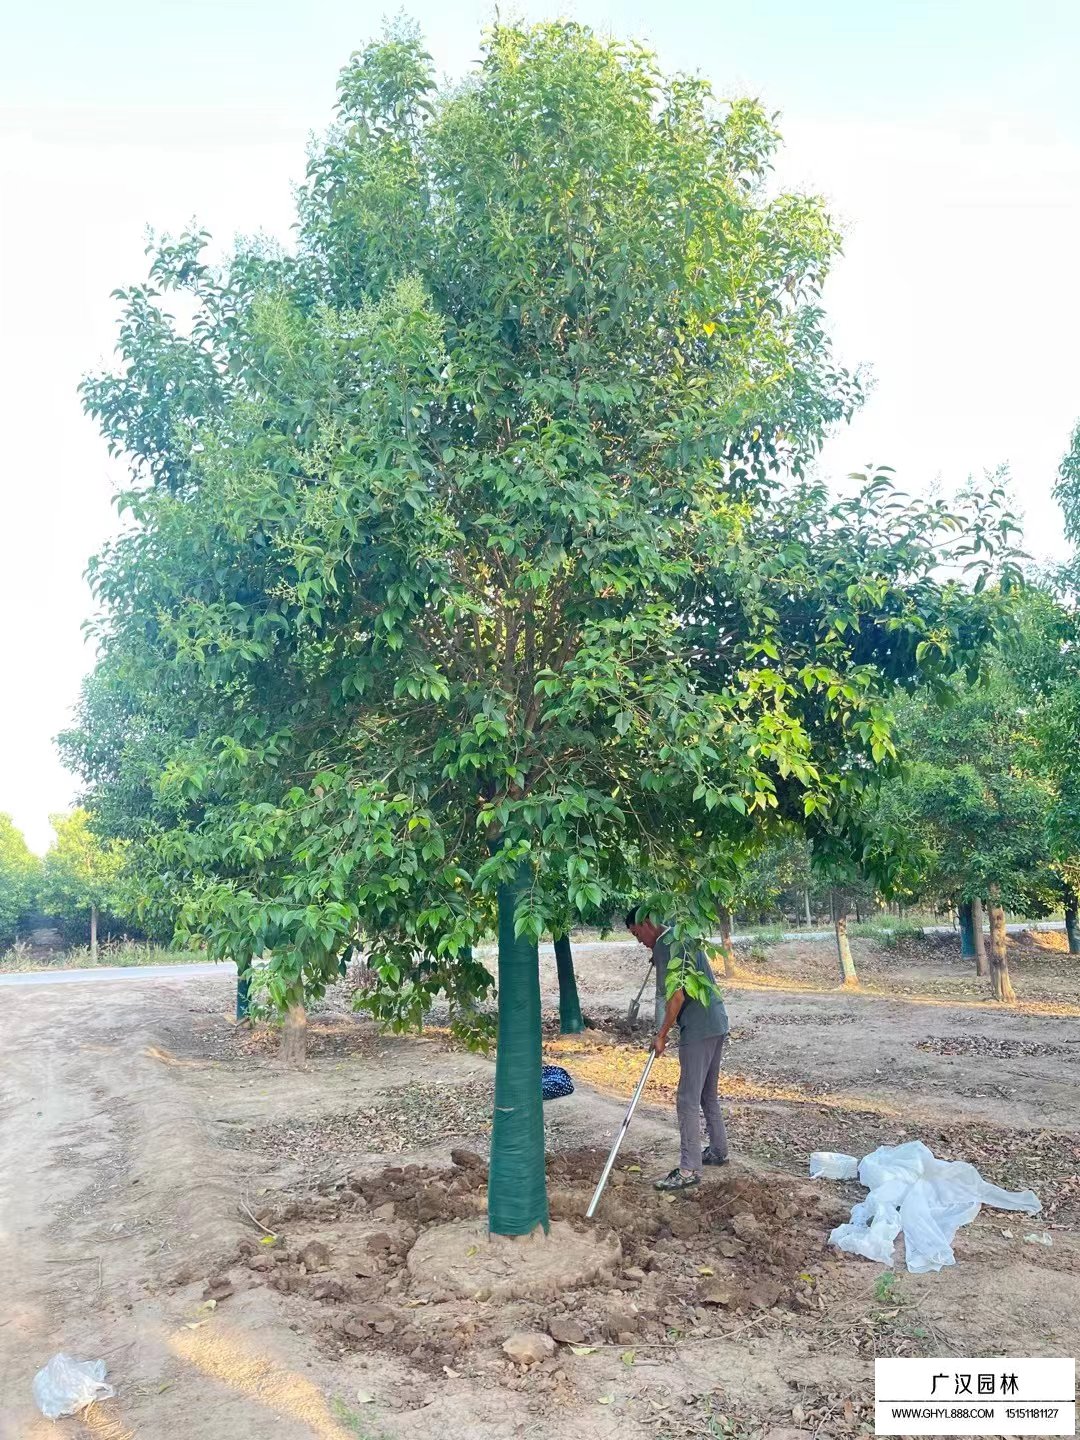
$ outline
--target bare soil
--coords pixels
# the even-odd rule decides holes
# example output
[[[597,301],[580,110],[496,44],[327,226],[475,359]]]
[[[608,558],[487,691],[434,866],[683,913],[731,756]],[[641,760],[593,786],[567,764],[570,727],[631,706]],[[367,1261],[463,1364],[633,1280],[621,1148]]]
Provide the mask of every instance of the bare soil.
[[[438,1028],[420,1038],[381,1037],[336,994],[309,1020],[309,1065],[299,1073],[280,1066],[273,1034],[233,1027],[230,979],[148,979],[7,990],[3,997],[4,1068],[0,1076],[0,1440],[36,1440],[62,1433],[35,1413],[29,1380],[54,1351],[106,1360],[117,1397],[62,1425],[69,1436],[253,1440],[257,1437],[396,1437],[651,1436],[863,1435],[872,1428],[872,1362],[875,1354],[1076,1354],[1080,1348],[1080,1054],[1080,968],[1052,934],[1009,942],[1019,1006],[996,1006],[946,938],[894,950],[853,939],[863,989],[841,991],[828,945],[776,945],[763,962],[743,951],[739,976],[725,984],[733,1031],[722,1084],[735,1157],[686,1196],[660,1196],[650,1182],[674,1161],[676,1057],[660,1060],[593,1228],[581,1218],[642,1063],[646,1032],[625,1023],[647,959],[638,946],[577,948],[579,989],[595,1030],[561,1039],[550,1024],[546,1052],[574,1075],[576,1094],[547,1104],[549,1194],[565,1250],[599,1244],[613,1259],[574,1276],[556,1259],[557,1279],[538,1288],[459,1283],[436,1260],[450,1248],[463,1266],[485,1258],[482,1229],[493,1068],[490,1060],[459,1051]],[[991,1181],[1040,1193],[1051,1248],[1024,1242],[1030,1223],[987,1210],[957,1238],[957,1266],[938,1275],[885,1277],[877,1266],[829,1252],[825,1236],[861,1190],[804,1179],[811,1149],[865,1150],[917,1136],[942,1155],[972,1160]],[[518,1332],[550,1332],[558,1343],[531,1366],[514,1363],[501,1347]],[[554,962],[542,960],[545,1002],[555,1010]]]
[[[486,1216],[481,1214],[422,1229],[407,1253],[410,1289],[419,1303],[460,1298],[482,1302],[527,1299],[555,1301],[568,1292],[614,1285],[621,1270],[623,1255],[619,1234],[611,1227],[576,1225],[564,1220],[552,1219],[546,1233],[539,1227],[528,1237],[514,1238],[489,1234]],[[435,1180],[435,1186],[450,1188],[454,1181]]]

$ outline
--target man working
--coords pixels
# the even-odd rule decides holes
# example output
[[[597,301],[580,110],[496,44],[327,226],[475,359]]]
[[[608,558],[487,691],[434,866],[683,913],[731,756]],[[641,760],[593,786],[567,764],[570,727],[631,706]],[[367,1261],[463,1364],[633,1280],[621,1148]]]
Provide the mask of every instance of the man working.
[[[683,989],[676,989],[666,1003],[652,1047],[658,1057],[663,1054],[671,1027],[678,1022],[680,1075],[677,1104],[681,1146],[680,1165],[655,1184],[657,1189],[668,1191],[684,1190],[699,1184],[703,1165],[723,1165],[728,1159],[727,1135],[718,1100],[718,1076],[729,1025],[726,1009],[715,988],[714,976],[704,952],[699,949],[693,957],[697,969],[714,987],[706,1004],[689,997]],[[625,916],[628,929],[652,954],[657,971],[657,996],[664,994],[667,967],[671,955],[670,927],[658,925],[652,918],[638,919],[636,909]],[[700,1114],[703,1110],[710,1143],[703,1151],[701,1141]]]

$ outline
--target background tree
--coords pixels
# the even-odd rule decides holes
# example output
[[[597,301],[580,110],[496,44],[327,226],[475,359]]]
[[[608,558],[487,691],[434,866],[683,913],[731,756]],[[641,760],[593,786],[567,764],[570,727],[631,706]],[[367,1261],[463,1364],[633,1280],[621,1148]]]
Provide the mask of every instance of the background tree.
[[[123,908],[125,925],[166,944],[172,937],[179,917],[170,877],[162,876],[149,844],[154,838],[168,831],[190,812],[191,805],[158,783],[168,764],[189,740],[183,707],[170,703],[169,692],[139,684],[145,677],[125,668],[129,657],[114,651],[102,657],[95,670],[83,682],[72,726],[56,737],[61,761],[84,782],[78,806],[90,815],[92,832],[104,841],[115,841],[123,846]]]
[[[748,857],[741,871],[739,891],[735,902],[737,915],[752,923],[765,923],[778,914],[795,916],[802,920],[807,918],[808,893],[817,884],[811,868],[812,856],[810,845],[799,829],[793,827],[762,838],[762,842]]]
[[[30,850],[22,834],[8,814],[0,814],[0,945],[7,946],[17,937],[19,927],[36,905],[40,882],[41,861]]]
[[[1005,636],[1001,647],[1002,665],[1016,689],[1022,722],[1028,738],[1028,767],[1045,788],[1047,845],[1054,893],[1049,903],[1064,910],[1070,952],[1080,954],[1080,937],[1077,933],[1077,896],[1080,885],[1080,762],[1076,756],[1080,734],[1080,620],[1071,566],[1040,576],[1025,589],[1013,629]]]
[[[1080,954],[1080,424],[1076,425],[1061,465],[1055,492],[1063,512],[1067,537],[1078,547],[1070,560],[1046,581],[1054,608],[1054,623],[1049,628],[1059,643],[1051,649],[1044,645],[1039,650],[1040,703],[1036,719],[1042,738],[1042,751],[1055,788],[1056,802],[1050,823],[1056,866],[1063,881],[1066,922],[1070,953]]]
[[[1066,537],[1076,546],[1080,548],[1080,421],[1078,421],[1072,432],[1068,446],[1060,464],[1054,491],[1063,513]]]
[[[923,857],[919,873],[908,882],[916,893],[951,905],[985,899],[990,913],[992,941],[996,922],[1002,936],[1004,919],[995,915],[1003,906],[1028,915],[1046,914],[1054,907],[1059,889],[1053,873],[1049,826],[1054,791],[1040,772],[1039,758],[1023,696],[1007,663],[1007,641],[999,643],[988,675],[980,682],[958,686],[944,704],[923,698],[908,702],[901,714],[903,748],[911,763],[903,782],[881,797],[878,815],[893,828],[920,841]],[[996,998],[1014,998],[1003,948],[991,946],[990,969]]]
[[[91,958],[96,963],[98,952],[98,921],[102,911],[117,915],[122,908],[121,883],[124,860],[122,847],[116,842],[104,841],[92,830],[88,813],[80,808],[69,813],[50,816],[56,839],[46,853],[42,867],[40,903],[47,912],[69,922],[78,917],[88,921]]]

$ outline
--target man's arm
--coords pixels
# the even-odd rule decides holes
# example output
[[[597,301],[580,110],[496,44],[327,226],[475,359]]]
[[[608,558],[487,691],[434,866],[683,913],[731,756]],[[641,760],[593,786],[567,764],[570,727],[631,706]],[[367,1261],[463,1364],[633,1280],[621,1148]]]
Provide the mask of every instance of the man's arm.
[[[663,1019],[660,1029],[654,1039],[653,1048],[654,1052],[659,1058],[664,1052],[668,1035],[672,1027],[676,1022],[686,998],[685,993],[682,989],[677,989],[667,1001]]]

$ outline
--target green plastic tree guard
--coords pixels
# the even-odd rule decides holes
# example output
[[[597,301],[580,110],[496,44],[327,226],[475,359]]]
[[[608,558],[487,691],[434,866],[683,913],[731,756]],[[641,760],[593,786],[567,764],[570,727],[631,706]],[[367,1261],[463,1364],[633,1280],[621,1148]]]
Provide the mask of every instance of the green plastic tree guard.
[[[560,1034],[575,1034],[583,1032],[585,1028],[579,1001],[571,943],[568,935],[554,938],[554,946],[559,986]]]
[[[966,959],[975,959],[976,955],[973,909],[973,901],[963,901],[958,908],[961,940],[961,958]]]
[[[242,971],[238,969],[236,991],[236,1017],[237,1021],[244,1019],[249,1014],[249,998],[250,970]]]
[[[543,1107],[541,1085],[541,1013],[538,950],[535,940],[515,935],[515,915],[519,899],[529,884],[529,869],[522,863],[511,882],[500,887],[498,895],[498,1024],[494,1111],[488,1193],[488,1221],[491,1234],[523,1237],[541,1226],[548,1230],[549,1216],[546,1187]]]

